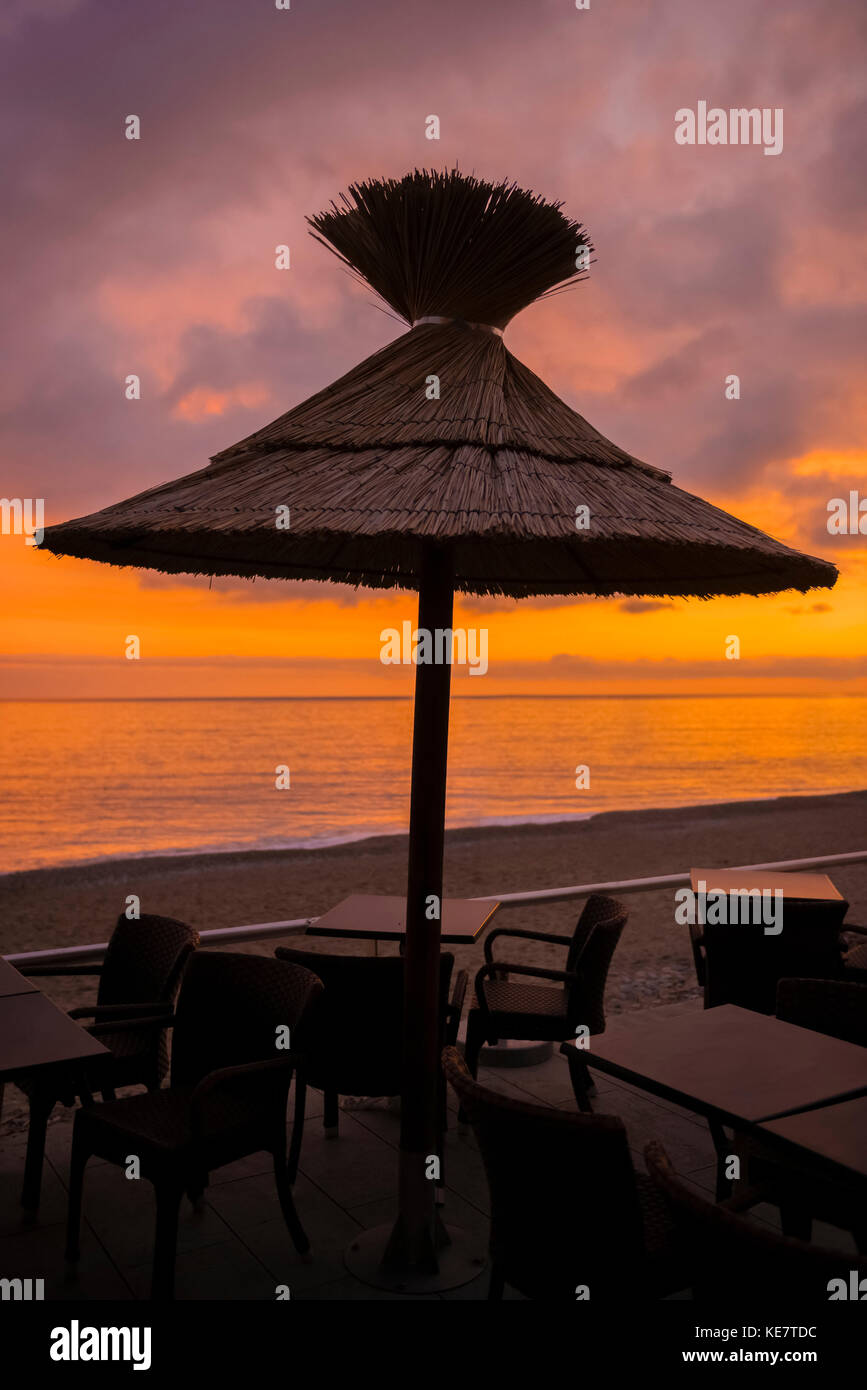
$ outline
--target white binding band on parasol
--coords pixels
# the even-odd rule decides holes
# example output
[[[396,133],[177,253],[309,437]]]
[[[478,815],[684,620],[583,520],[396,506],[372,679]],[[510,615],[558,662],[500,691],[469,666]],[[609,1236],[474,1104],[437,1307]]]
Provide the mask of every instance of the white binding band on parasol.
[[[455,324],[470,329],[488,332],[502,338],[504,333],[503,329],[489,325],[471,322],[458,318],[442,316],[425,316],[413,321],[411,328],[424,325],[440,325]]]

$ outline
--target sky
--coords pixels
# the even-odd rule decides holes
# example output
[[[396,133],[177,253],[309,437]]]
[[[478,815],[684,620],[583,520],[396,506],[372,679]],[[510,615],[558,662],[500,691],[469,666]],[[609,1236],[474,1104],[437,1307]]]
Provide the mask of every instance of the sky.
[[[721,600],[462,600],[455,624],[488,629],[489,669],[484,681],[456,672],[458,693],[867,693],[867,535],[828,533],[828,501],[867,493],[865,358],[867,187],[865,178],[867,11],[848,0],[677,0],[660,7],[642,1],[500,0],[293,0],[288,12],[265,0],[153,0],[133,5],[81,0],[8,0],[0,20],[0,136],[4,174],[0,495],[44,499],[46,524],[84,514],[186,472],[326,385],[402,331],[310,236],[304,222],[354,180],[452,165],[495,181],[505,176],[557,201],[589,228],[597,253],[587,282],[522,312],[506,330],[507,347],[608,437],[692,490],[789,544],[837,563],[841,577],[833,591]],[[380,664],[380,631],[415,616],[412,594],[363,595],[336,586],[168,577],[40,554],[18,534],[0,534],[0,694],[9,697],[409,693],[409,671]],[[783,110],[783,149],[676,143],[676,112],[699,105]],[[141,400],[125,399],[127,375],[141,377]],[[291,269],[275,268],[275,247],[290,246]],[[141,139],[124,138],[128,115],[140,117]],[[126,638],[140,637],[141,660],[126,660]],[[726,399],[726,377],[739,377],[740,399]],[[426,139],[429,115],[439,116],[440,140]],[[736,635],[741,659],[725,657]]]

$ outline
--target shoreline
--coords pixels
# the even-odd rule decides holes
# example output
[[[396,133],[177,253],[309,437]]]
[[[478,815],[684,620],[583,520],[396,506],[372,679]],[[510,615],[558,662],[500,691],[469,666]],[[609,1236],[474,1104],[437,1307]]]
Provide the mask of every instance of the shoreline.
[[[157,850],[132,855],[124,853],[0,872],[0,886],[27,876],[91,872],[101,869],[123,871],[143,865],[164,869],[194,861],[204,867],[219,863],[263,862],[298,855],[325,855],[333,851],[397,846],[408,841],[408,831],[363,832],[302,842],[289,842],[281,846],[233,848],[196,847],[169,851]],[[674,806],[603,810],[562,816],[541,814],[526,820],[503,817],[483,819],[475,824],[449,827],[445,831],[446,843],[487,834],[540,831],[554,833],[585,824],[620,818],[678,816],[725,812],[747,812],[751,809],[792,803],[803,807],[806,802],[838,801],[867,795],[867,790],[853,789],[829,793],[795,793],[722,802],[718,801],[679,804]],[[785,857],[800,858],[808,855],[791,855]]]

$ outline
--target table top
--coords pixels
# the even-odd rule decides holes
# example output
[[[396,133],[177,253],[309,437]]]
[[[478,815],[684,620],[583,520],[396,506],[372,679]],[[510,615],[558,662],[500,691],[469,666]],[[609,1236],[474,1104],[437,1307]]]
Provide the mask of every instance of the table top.
[[[788,1116],[762,1124],[761,1129],[839,1169],[845,1170],[844,1176],[854,1175],[867,1179],[867,1097],[859,1097],[848,1101]]]
[[[700,880],[705,883],[707,892],[722,891],[728,893],[734,890],[770,890],[781,889],[784,897],[822,901],[843,901],[842,896],[827,875],[814,872],[791,872],[730,869],[707,869],[693,868],[690,873],[692,891],[697,893]]]
[[[402,939],[405,935],[406,898],[397,896],[355,894],[348,897],[322,916],[307,929],[307,935],[373,939]],[[474,941],[496,911],[498,903],[491,900],[457,899],[445,898],[442,903],[441,940],[445,943],[466,944]]]
[[[38,987],[16,969],[11,963],[0,957],[0,998],[9,995],[13,995],[33,993],[38,993]]]
[[[0,997],[0,1082],[19,1073],[54,1066],[77,1063],[110,1055],[106,1048],[39,991]]]
[[[867,1049],[727,1003],[714,1008],[654,1020],[646,1015],[621,1016],[611,1023],[605,1033],[592,1036],[583,1057],[588,1064],[678,1104],[727,1123],[754,1123],[867,1093]]]

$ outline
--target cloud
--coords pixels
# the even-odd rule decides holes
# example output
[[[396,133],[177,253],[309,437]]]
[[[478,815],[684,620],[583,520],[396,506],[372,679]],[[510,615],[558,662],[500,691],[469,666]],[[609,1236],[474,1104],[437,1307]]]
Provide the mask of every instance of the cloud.
[[[0,428],[6,493],[45,496],[49,521],[86,512],[205,465],[210,455],[315,392],[395,336],[397,328],[308,236],[305,221],[352,179],[451,162],[493,177],[507,175],[558,199],[589,226],[598,255],[589,283],[526,311],[508,331],[508,344],[607,436],[733,510],[778,488],[788,536],[853,565],[860,550],[856,537],[829,543],[817,491],[793,477],[793,462],[818,446],[848,450],[864,439],[865,271],[855,248],[867,205],[859,158],[867,114],[861,79],[867,36],[862,8],[841,0],[768,6],[744,0],[716,8],[676,0],[661,11],[632,0],[607,9],[604,25],[560,0],[463,1],[378,0],[372,7],[332,0],[290,10],[209,0],[205,32],[198,7],[154,0],[147,7],[69,0],[15,1],[6,11],[0,82],[6,242],[0,304],[5,343]],[[678,148],[673,137],[675,109],[701,99],[785,109],[786,150],[774,159],[753,148]],[[295,598],[288,586],[226,589],[239,602]],[[130,371],[143,374],[142,401],[125,402],[121,384]],[[426,142],[422,123],[430,110],[442,117],[442,141]],[[125,141],[122,120],[130,111],[142,116],[142,140]],[[292,248],[292,270],[275,271],[273,248],[284,241]],[[726,401],[723,382],[730,372],[741,377],[741,399]],[[577,607],[571,598],[535,602],[537,608]]]
[[[790,614],[799,616],[812,613],[821,614],[827,613],[834,610],[831,604],[820,602],[806,605],[799,605],[787,606],[785,611]]]
[[[672,602],[635,598],[624,600],[617,605],[620,611],[633,614],[644,613],[674,608],[677,606]]]
[[[562,653],[550,659],[545,675],[580,679],[617,678],[650,682],[672,678],[681,681],[713,678],[723,682],[747,678],[758,682],[771,679],[814,679],[844,681],[862,680],[867,674],[867,656],[826,657],[813,655],[760,657],[755,659],[725,660],[678,660],[673,658],[628,661]],[[518,663],[501,663],[496,666],[497,676],[508,676],[516,671]]]

